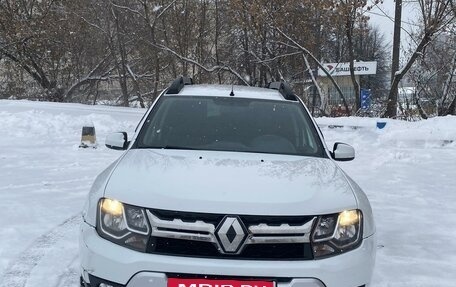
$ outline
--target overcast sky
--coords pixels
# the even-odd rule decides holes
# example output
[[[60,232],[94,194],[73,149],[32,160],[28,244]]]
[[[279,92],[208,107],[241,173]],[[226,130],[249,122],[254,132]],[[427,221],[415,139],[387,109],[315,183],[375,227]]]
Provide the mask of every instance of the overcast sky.
[[[384,34],[386,42],[390,47],[392,46],[393,32],[394,28],[395,0],[384,0],[383,3],[376,6],[367,14],[370,18],[371,24],[380,28],[380,31]],[[410,32],[414,26],[412,22],[416,22],[417,16],[418,15],[417,4],[413,1],[407,0],[403,0],[404,4],[402,14],[402,28]],[[408,45],[409,41],[408,35],[403,30],[401,34],[402,39],[401,42],[403,46]]]

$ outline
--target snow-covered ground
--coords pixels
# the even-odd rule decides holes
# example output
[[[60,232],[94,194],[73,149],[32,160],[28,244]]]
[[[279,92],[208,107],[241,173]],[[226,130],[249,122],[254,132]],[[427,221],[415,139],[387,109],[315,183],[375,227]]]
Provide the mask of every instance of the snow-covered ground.
[[[0,160],[0,286],[78,286],[77,255],[78,214],[92,181],[100,171],[119,156],[120,152],[107,149],[103,145],[107,132],[126,131],[131,135],[145,110],[96,106],[18,101],[0,101],[0,123],[1,127]],[[350,118],[322,118],[317,120],[330,146],[336,141],[346,142],[356,147],[357,157],[354,161],[339,164],[365,189],[372,203],[377,223],[378,244],[377,263],[373,281],[375,287],[384,286],[456,286],[456,159],[456,116],[411,123],[388,120],[385,128],[381,130],[375,129],[376,119]],[[96,149],[78,149],[82,126],[88,122],[95,125],[100,146]],[[332,128],[333,124],[357,127]]]

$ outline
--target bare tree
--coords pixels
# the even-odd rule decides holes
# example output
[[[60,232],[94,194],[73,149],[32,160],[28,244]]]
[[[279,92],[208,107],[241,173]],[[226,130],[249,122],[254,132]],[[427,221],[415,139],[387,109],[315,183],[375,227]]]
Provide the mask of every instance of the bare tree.
[[[421,15],[422,32],[419,39],[418,39],[416,47],[410,57],[406,61],[405,65],[400,70],[396,72],[393,78],[389,94],[386,112],[384,116],[389,117],[395,117],[397,109],[396,93],[400,82],[410,69],[418,58],[423,55],[423,53],[428,45],[434,40],[437,33],[441,32],[444,27],[445,27],[455,19],[455,16],[451,8],[452,0],[417,0],[420,7]]]
[[[60,74],[61,64],[66,56],[65,51],[61,51],[58,44],[55,43],[53,36],[61,37],[61,41],[68,38],[64,33],[67,23],[64,9],[56,10],[52,0],[34,1],[25,1],[0,1],[0,55],[2,55],[11,61],[18,67],[24,71],[37,83],[44,93],[43,98],[50,100],[59,100],[61,97],[61,92],[58,86],[58,78]],[[65,27],[59,30],[53,22]]]
[[[357,23],[363,25],[362,21],[366,21],[361,15],[361,11],[363,7],[367,5],[367,1],[362,1],[342,0],[340,2],[339,9],[344,18],[345,26],[345,33],[347,40],[347,46],[349,62],[350,74],[354,89],[355,107],[354,106],[355,112],[361,108],[360,93],[360,85],[355,75],[354,66],[355,59],[354,42],[353,44],[355,28]]]
[[[0,63],[0,68],[8,66],[16,70],[19,77],[9,76],[2,79],[11,87],[24,87],[17,93],[33,94],[40,99],[94,103],[101,100],[124,105],[138,104],[144,106],[153,101],[172,79],[181,74],[191,76],[197,81],[225,84],[234,83],[263,86],[272,81],[284,80],[293,85],[297,93],[305,97],[310,86],[318,86],[317,79],[312,72],[319,67],[328,74],[321,62],[348,61],[372,57],[363,50],[359,44],[360,29],[371,30],[360,26],[366,1],[334,1],[292,0],[279,1],[267,0],[81,0],[70,1],[37,0],[5,1],[0,0],[0,54],[5,60]],[[336,81],[329,75],[348,115],[351,108]],[[320,91],[320,109],[325,111],[328,95]],[[347,19],[341,11],[343,2],[350,7]]]

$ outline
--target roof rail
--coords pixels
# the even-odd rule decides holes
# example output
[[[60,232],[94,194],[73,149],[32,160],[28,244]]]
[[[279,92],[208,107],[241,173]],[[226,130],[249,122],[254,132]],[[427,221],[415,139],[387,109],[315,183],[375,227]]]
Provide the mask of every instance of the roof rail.
[[[296,96],[289,85],[286,82],[283,81],[279,82],[270,82],[266,88],[278,90],[281,95],[287,100],[297,101],[297,97]]]
[[[182,89],[185,85],[193,85],[193,81],[192,78],[185,76],[180,76],[173,81],[168,89],[167,88],[166,94],[178,94]]]

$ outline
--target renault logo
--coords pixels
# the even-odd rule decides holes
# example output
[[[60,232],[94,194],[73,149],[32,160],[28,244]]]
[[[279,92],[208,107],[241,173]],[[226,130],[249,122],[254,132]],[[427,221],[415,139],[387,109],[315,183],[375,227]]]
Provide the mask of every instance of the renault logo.
[[[221,222],[218,227],[216,232],[216,236],[218,240],[221,247],[221,252],[229,254],[235,254],[239,252],[247,236],[247,234],[242,222],[238,217],[232,216],[226,216]]]

